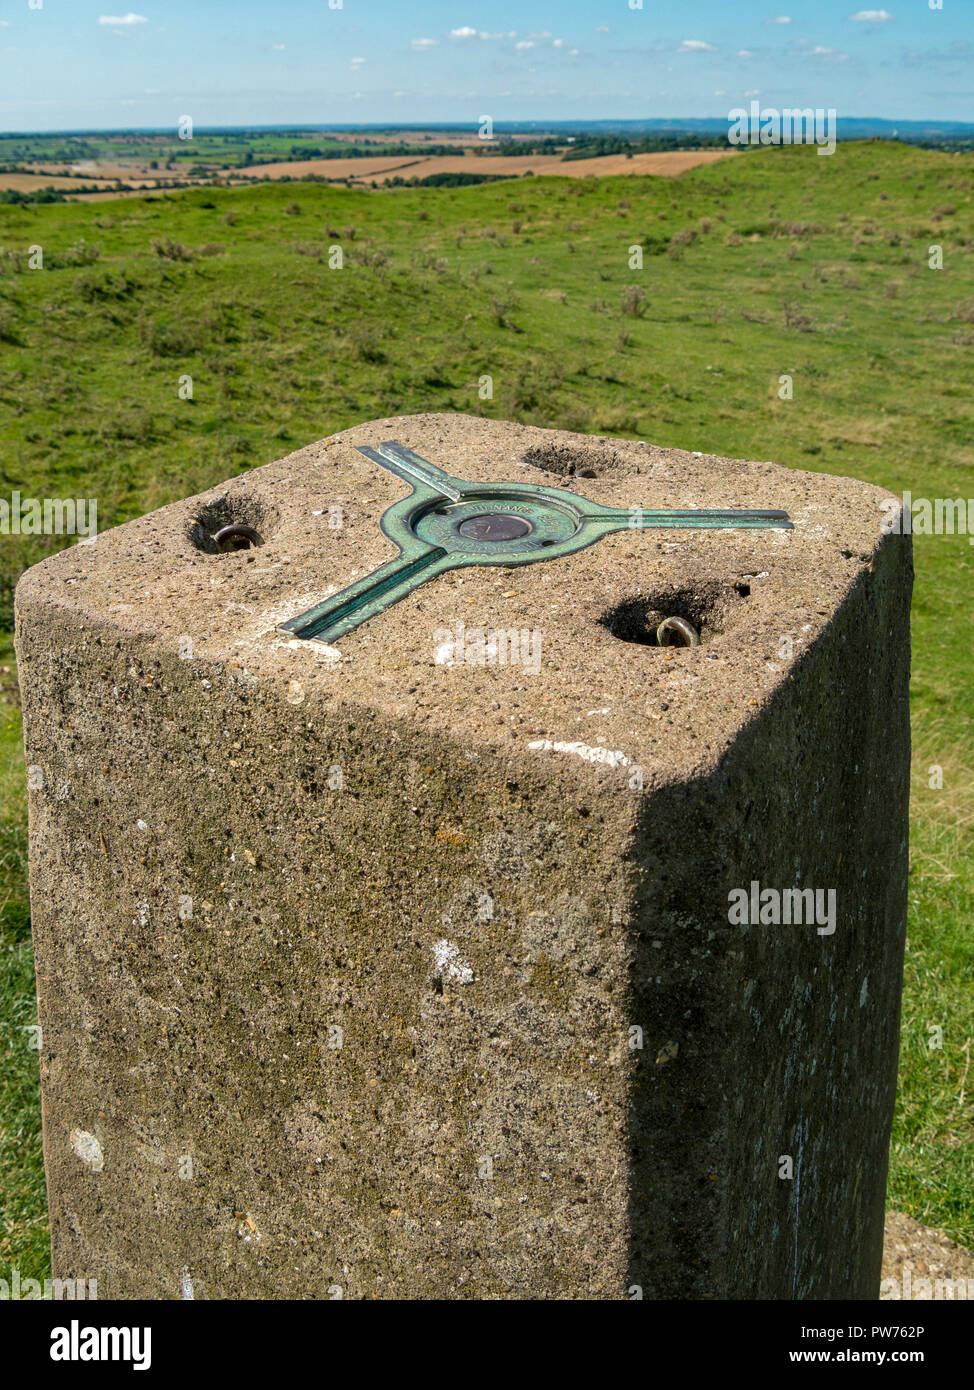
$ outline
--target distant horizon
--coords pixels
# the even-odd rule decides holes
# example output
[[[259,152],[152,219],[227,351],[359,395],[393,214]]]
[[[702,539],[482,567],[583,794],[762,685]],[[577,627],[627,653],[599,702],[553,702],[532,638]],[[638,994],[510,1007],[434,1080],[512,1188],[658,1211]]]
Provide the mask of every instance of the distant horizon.
[[[671,126],[674,133],[728,127],[727,112],[718,115],[695,117],[562,117],[545,120],[534,118],[494,120],[492,129],[504,133],[555,130],[587,130],[601,126],[620,128],[664,129]],[[452,121],[412,121],[342,122],[294,121],[267,123],[225,124],[199,123],[194,126],[194,134],[284,132],[476,131],[479,122],[467,119]],[[154,125],[15,128],[0,129],[0,138],[46,136],[74,137],[124,135],[170,135],[178,139],[176,122],[171,125]],[[923,118],[906,118],[873,116],[839,116],[835,119],[841,136],[842,125],[885,127],[909,130],[929,129],[974,132],[974,122],[935,117]]]

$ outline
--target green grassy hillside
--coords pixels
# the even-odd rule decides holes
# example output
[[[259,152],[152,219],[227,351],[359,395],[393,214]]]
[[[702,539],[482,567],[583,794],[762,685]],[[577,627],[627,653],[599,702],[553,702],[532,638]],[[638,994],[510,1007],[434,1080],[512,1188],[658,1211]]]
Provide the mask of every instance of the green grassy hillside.
[[[843,145],[828,159],[807,148],[756,150],[673,179],[523,179],[459,190],[356,191],[296,183],[98,202],[0,208],[0,496],[97,497],[102,529],[370,417],[424,410],[461,410],[845,474],[929,498],[973,496],[974,406],[971,390],[974,302],[974,157],[877,144]],[[974,883],[971,866],[974,552],[965,535],[916,538],[913,854],[900,1094],[893,1148],[890,1203],[974,1246],[971,1043],[974,1038]],[[9,639],[0,652],[0,817],[3,929],[0,975],[0,1263],[41,1274],[46,1261],[35,1054],[26,1046],[33,1005],[25,877],[24,777]],[[9,632],[13,582],[58,539],[4,536],[0,538],[0,630]],[[779,377],[793,377],[794,399],[778,399]],[[629,269],[629,247],[643,246],[643,270]],[[44,269],[29,269],[29,247],[42,246]],[[942,246],[944,269],[928,268],[931,245]],[[930,1026],[944,1028],[943,1049],[929,1048]],[[490,375],[494,398],[481,401],[477,381]],[[328,268],[332,246],[342,247],[343,269]],[[180,378],[192,377],[193,400],[180,398]],[[930,766],[943,767],[943,788],[931,788]]]

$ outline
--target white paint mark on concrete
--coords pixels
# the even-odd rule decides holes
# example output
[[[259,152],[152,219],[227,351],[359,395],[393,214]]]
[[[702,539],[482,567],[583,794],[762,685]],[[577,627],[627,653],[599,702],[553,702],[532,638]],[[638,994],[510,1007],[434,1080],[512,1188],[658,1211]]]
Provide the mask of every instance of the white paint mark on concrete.
[[[328,665],[338,665],[343,659],[340,649],[334,645],[313,639],[290,639],[277,641],[272,645],[277,649],[281,649],[293,652],[299,652],[313,655]]]
[[[76,1156],[89,1166],[93,1172],[101,1172],[104,1167],[104,1157],[100,1143],[94,1135],[86,1131],[72,1130],[69,1137],[71,1146]]]
[[[460,958],[459,947],[443,938],[432,946],[436,973],[444,982],[454,981],[460,984],[471,984],[474,978],[472,969]]]
[[[580,742],[555,741],[544,739],[530,742],[527,747],[531,750],[565,752],[578,756],[589,762],[603,764],[613,767],[628,766],[630,761],[622,751],[590,746]]]

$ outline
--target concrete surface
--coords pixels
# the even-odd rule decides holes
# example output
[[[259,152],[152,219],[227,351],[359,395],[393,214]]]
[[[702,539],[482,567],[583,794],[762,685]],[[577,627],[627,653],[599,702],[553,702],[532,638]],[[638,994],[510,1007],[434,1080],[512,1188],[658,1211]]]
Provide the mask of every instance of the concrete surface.
[[[55,1274],[97,1277],[103,1298],[876,1298],[879,1288],[887,1150],[894,1091],[906,898],[910,537],[881,534],[881,490],[849,479],[461,416],[410,416],[362,425],[51,557],[27,572],[16,590],[16,622],[29,771],[31,886],[40,1009],[45,1143]],[[286,640],[276,626],[393,555],[377,521],[405,485],[353,449],[395,438],[456,475],[566,486],[609,505],[786,507],[795,532],[625,532],[551,563],[443,575],[340,641],[339,650]],[[835,928],[730,922],[728,894],[750,886],[835,890]],[[540,631],[540,665],[449,662],[442,631]],[[660,649],[643,641],[661,612],[687,617],[703,631],[699,648]],[[257,527],[266,543],[247,552],[207,553],[213,527],[229,518]]]

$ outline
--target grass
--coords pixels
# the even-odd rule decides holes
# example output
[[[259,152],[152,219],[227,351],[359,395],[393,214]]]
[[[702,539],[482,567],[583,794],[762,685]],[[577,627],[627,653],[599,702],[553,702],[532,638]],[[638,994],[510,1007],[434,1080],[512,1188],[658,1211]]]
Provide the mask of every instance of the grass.
[[[759,150],[670,179],[518,179],[471,189],[368,191],[299,184],[191,191],[111,202],[0,207],[0,495],[97,497],[101,527],[115,524],[367,418],[421,410],[459,410],[847,474],[926,498],[968,496],[974,461],[974,408],[968,384],[974,329],[974,156],[871,143],[842,145],[831,159],[804,148]],[[965,536],[919,536],[913,629],[915,761],[910,919],[899,1097],[890,1176],[890,1203],[974,1246],[971,1051],[974,1035],[971,842],[974,690],[969,675],[974,588],[974,553]],[[0,801],[4,909],[0,1114],[0,1260],[42,1275],[46,1259],[37,1113],[36,1055],[24,1046],[32,996],[24,880],[23,775],[14,695],[5,676]],[[0,630],[10,631],[12,587],[20,570],[60,543],[57,538],[9,536],[0,544]],[[28,269],[28,247],[40,245],[45,269]],[[929,269],[930,246],[943,247],[944,270]],[[778,398],[780,376],[793,377],[794,399]],[[643,246],[643,270],[629,268],[633,245]],[[943,1048],[930,1048],[930,1026],[943,1027]],[[943,767],[943,787],[930,787],[930,765]],[[343,269],[328,268],[333,246],[342,247]],[[493,380],[493,398],[479,398],[482,377]]]

